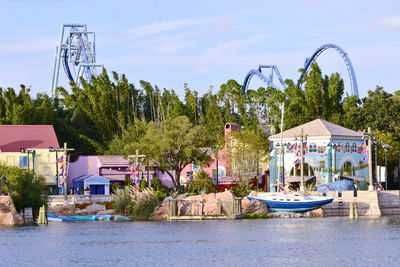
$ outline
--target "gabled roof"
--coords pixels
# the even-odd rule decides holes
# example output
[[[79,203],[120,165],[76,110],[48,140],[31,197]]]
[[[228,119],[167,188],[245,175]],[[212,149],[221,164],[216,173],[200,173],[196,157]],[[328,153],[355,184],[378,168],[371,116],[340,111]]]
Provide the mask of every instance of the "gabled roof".
[[[40,149],[47,149],[50,147],[58,148],[59,144],[53,127],[52,125],[0,125],[0,148],[1,152],[19,152],[21,148]]]
[[[303,134],[305,134],[309,137],[349,137],[362,138],[364,133],[357,132],[343,127],[327,121],[319,119],[317,119],[287,130],[282,133],[283,138],[293,138],[301,134],[301,130],[303,129]],[[280,133],[270,136],[269,140],[279,140],[280,136]]]
[[[102,156],[97,156],[99,160],[101,165],[129,165],[129,160],[124,157],[125,156],[117,155],[104,155],[106,156],[100,155]]]

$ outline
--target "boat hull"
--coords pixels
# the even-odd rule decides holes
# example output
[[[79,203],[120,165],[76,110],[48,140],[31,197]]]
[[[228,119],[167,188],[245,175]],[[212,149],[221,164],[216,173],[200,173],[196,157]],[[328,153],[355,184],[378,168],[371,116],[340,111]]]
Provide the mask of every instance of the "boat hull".
[[[320,200],[306,201],[286,201],[272,200],[263,198],[255,197],[248,197],[249,200],[258,200],[263,202],[267,204],[270,211],[283,211],[300,212],[312,210],[321,206],[324,205],[331,203],[333,200],[333,198],[329,198]]]

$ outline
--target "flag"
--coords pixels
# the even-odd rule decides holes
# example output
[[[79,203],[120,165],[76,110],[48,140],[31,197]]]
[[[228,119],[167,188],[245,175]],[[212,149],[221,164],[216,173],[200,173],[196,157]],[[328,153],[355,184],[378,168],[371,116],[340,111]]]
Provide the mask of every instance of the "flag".
[[[58,175],[60,176],[64,176],[64,172],[62,172]]]
[[[360,148],[366,148],[366,143],[364,142],[360,144],[359,147]]]
[[[306,141],[304,142],[303,143],[303,148],[307,148],[307,141]]]
[[[133,162],[126,170],[132,171],[132,173],[135,169],[135,165]]]
[[[297,143],[292,144],[289,148],[289,150],[296,150],[297,148]]]
[[[60,169],[63,170],[64,170],[64,165],[61,165]]]
[[[62,163],[63,161],[63,155],[57,159],[58,164],[59,163]]]
[[[361,150],[361,154],[368,154],[368,152],[365,148],[362,152]]]
[[[294,162],[295,165],[299,163],[300,163],[300,159],[298,157]]]

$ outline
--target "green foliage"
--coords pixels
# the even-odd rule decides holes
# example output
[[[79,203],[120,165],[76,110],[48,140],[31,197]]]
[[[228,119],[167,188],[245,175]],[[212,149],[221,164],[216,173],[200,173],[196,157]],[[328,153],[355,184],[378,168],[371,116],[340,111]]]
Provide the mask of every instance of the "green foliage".
[[[151,187],[153,188],[155,193],[160,201],[164,200],[164,199],[170,195],[170,190],[167,186],[162,184],[161,180],[158,178],[156,177],[152,179]]]
[[[231,155],[232,165],[232,173],[237,179],[239,183],[249,183],[257,174],[257,169],[260,163],[268,161],[269,151],[269,145],[268,138],[264,132],[256,130],[246,128],[239,132],[233,132],[234,141],[232,145]]]
[[[251,184],[247,183],[240,183],[230,189],[231,192],[234,197],[245,197],[249,195],[251,188]]]
[[[137,220],[147,220],[153,211],[156,206],[160,203],[159,199],[152,188],[147,188],[140,191],[136,190],[134,186],[127,186],[122,189],[118,189],[116,195],[116,199],[114,200],[113,207],[116,212],[120,214],[124,214],[126,213],[131,216]]]
[[[151,162],[157,164],[160,170],[165,171],[171,178],[175,186],[179,187],[180,183],[179,179],[182,169],[193,162],[200,164],[204,164],[210,162],[210,156],[200,149],[208,145],[208,139],[200,126],[194,126],[187,117],[182,116],[171,120],[166,120],[160,123],[149,123],[147,130],[145,134],[138,143],[131,144],[126,146],[125,151],[132,154],[137,147],[141,151],[146,151],[146,159],[147,163]],[[169,170],[175,170],[176,174],[175,177]]]
[[[244,215],[244,219],[267,219],[272,218],[272,216],[268,214],[259,214],[253,213],[249,213]]]
[[[32,207],[34,212],[38,211],[42,205],[47,205],[47,196],[48,190],[45,184],[45,179],[41,176],[37,175],[31,171],[23,170],[17,167],[7,166],[0,164],[0,177],[5,176],[7,184],[0,187],[0,191],[9,193],[12,197],[12,198],[17,210],[20,210],[26,207]]]
[[[207,194],[215,191],[215,189],[213,179],[211,179],[205,171],[202,170],[197,172],[194,175],[193,183],[189,185],[187,191],[191,193],[197,193],[195,194],[205,193]]]

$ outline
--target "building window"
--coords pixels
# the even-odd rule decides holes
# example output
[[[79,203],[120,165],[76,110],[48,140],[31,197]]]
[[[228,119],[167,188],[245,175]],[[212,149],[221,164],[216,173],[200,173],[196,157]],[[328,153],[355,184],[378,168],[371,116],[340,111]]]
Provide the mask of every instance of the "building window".
[[[321,170],[325,169],[325,161],[320,161],[320,168]]]
[[[336,149],[337,154],[338,153],[342,153],[343,151],[343,149],[342,142],[338,142]]]
[[[28,157],[26,156],[19,156],[19,167],[27,167],[28,165]]]
[[[311,153],[316,153],[317,151],[317,147],[315,142],[311,143],[310,143],[308,148],[308,152]]]
[[[347,153],[351,153],[351,150],[349,142],[348,141],[345,145],[345,147],[344,152]]]
[[[357,147],[356,143],[353,143],[351,147],[351,153],[357,153]]]

